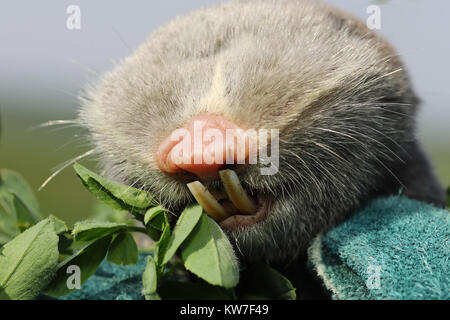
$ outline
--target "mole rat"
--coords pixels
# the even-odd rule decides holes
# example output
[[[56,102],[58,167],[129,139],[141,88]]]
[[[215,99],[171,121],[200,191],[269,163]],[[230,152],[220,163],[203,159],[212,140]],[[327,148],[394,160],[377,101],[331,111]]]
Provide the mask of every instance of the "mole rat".
[[[79,120],[88,130],[104,175],[119,182],[149,191],[164,206],[177,214],[187,205],[197,201],[220,223],[242,261],[263,261],[275,264],[288,264],[303,257],[312,238],[347,218],[356,209],[375,196],[400,194],[440,206],[444,204],[444,193],[415,137],[415,118],[418,101],[402,62],[391,46],[359,20],[324,3],[307,0],[252,0],[227,2],[180,16],[152,33],[134,53],[87,90],[83,97]],[[175,161],[175,148],[181,145],[195,126],[221,133],[228,129],[278,130],[277,171],[273,174],[261,174],[262,163],[230,163],[222,161],[194,163]],[[240,158],[227,145],[223,150],[230,150],[232,159],[248,159],[248,148]],[[220,197],[224,182],[228,181],[228,200]],[[212,153],[205,139],[201,139],[202,152]],[[171,138],[177,129],[185,129],[177,138]],[[274,144],[270,135],[266,148]],[[250,209],[245,213],[245,201]]]

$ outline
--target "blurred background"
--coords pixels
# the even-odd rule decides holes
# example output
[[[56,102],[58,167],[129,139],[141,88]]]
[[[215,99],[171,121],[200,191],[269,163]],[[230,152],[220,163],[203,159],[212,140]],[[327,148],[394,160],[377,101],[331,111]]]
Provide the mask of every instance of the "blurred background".
[[[77,97],[80,90],[133,51],[154,29],[175,17],[188,11],[219,2],[211,0],[119,1],[93,0],[63,1],[42,0],[38,1],[4,0],[1,5],[0,16],[0,110],[2,118],[2,132],[0,144],[0,166],[12,169],[21,173],[36,191],[59,165],[89,150],[89,144],[83,136],[84,132],[76,127],[64,126],[33,130],[37,125],[52,120],[76,118],[79,103]],[[438,175],[445,187],[450,185],[450,89],[449,84],[450,58],[450,43],[447,38],[450,27],[450,0],[393,0],[389,1],[341,0],[327,0],[332,4],[352,13],[365,21],[369,15],[365,12],[370,4],[378,4],[381,9],[381,27],[379,31],[397,50],[404,60],[411,75],[415,89],[423,101],[418,122],[420,138],[424,147],[432,157]],[[80,184],[72,169],[68,168],[55,178],[48,186],[37,194],[43,211],[60,217],[70,223],[90,215],[94,199]],[[81,30],[70,30],[65,26],[69,14],[65,12],[70,5],[78,5],[81,10]],[[96,163],[84,162],[93,169]]]

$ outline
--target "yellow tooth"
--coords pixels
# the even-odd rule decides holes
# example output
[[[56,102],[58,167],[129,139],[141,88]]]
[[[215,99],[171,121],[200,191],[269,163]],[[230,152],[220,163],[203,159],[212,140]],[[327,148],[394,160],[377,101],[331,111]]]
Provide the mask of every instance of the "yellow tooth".
[[[219,172],[220,178],[223,183],[225,190],[227,193],[229,198],[237,209],[245,214],[252,214],[256,212],[257,208],[247,194],[240,183],[239,179],[236,173],[232,170],[223,170]]]
[[[207,214],[215,220],[219,222],[229,217],[229,215],[222,206],[212,195],[205,187],[200,181],[196,181],[191,183],[187,184],[188,187],[194,197],[197,201],[203,208]]]

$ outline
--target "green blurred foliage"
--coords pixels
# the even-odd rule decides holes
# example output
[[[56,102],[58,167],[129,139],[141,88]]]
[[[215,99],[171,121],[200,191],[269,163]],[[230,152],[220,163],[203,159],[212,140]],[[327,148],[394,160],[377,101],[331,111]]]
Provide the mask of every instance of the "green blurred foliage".
[[[73,119],[77,115],[73,112],[52,110],[36,107],[32,110],[27,112],[5,108],[1,109],[2,121],[2,128],[0,144],[0,167],[10,169],[20,173],[29,183],[37,195],[43,213],[52,214],[64,220],[69,224],[92,215],[95,198],[84,189],[71,166],[62,172],[42,190],[38,192],[38,188],[52,173],[56,167],[87,151],[89,146],[81,137],[78,141],[76,135],[85,134],[80,128],[61,126],[50,127],[31,130],[35,127],[50,120],[63,119]],[[88,161],[87,164],[92,167],[96,164]],[[43,109],[49,111],[36,112]]]

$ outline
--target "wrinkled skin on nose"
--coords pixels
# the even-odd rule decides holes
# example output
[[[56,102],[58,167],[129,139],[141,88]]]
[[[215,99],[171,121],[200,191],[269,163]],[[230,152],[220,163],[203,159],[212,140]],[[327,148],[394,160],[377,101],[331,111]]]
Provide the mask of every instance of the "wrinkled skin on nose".
[[[158,148],[156,155],[156,161],[159,167],[163,172],[170,173],[176,173],[184,171],[192,173],[201,178],[217,177],[218,170],[227,164],[245,164],[249,157],[250,147],[250,141],[254,142],[253,137],[249,136],[244,130],[234,123],[219,115],[205,114],[196,116],[192,119],[181,128],[175,130],[164,140]]]

